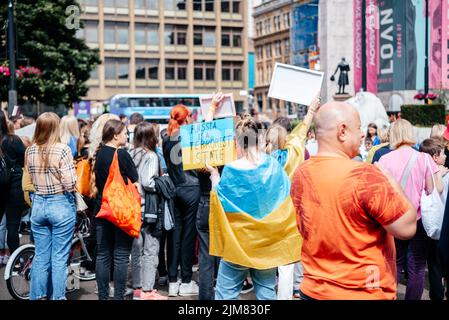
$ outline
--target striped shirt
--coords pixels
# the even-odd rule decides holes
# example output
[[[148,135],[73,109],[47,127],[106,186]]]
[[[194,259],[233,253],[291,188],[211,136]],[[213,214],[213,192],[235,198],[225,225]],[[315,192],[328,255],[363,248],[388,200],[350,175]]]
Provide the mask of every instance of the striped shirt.
[[[36,194],[47,195],[56,194],[64,192],[72,192],[75,190],[76,178],[76,173],[73,161],[71,150],[69,146],[61,143],[57,143],[49,148],[49,164],[47,169],[44,168],[44,164],[41,153],[42,152],[38,146],[34,144],[26,150],[26,163],[34,186],[36,190]]]

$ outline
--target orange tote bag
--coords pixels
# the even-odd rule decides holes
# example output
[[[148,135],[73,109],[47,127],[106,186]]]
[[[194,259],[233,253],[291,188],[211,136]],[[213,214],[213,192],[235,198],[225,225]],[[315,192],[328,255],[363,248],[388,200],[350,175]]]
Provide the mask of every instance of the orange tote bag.
[[[118,152],[116,151],[111,165],[109,170],[109,174],[103,191],[101,208],[96,217],[105,219],[112,223],[134,238],[138,238],[142,223],[141,218],[141,197],[135,185],[128,179],[128,185],[126,185],[120,171],[118,159]]]
[[[76,168],[77,181],[76,184],[76,190],[81,194],[86,197],[90,198],[91,196],[90,188],[91,170],[91,166],[89,160],[85,159],[82,159],[77,162],[75,166]]]

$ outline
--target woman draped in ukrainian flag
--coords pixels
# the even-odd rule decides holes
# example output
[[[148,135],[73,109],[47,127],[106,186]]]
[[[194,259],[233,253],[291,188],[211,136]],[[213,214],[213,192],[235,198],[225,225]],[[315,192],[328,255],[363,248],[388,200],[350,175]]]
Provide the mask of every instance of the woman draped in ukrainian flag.
[[[263,148],[262,133],[258,129],[255,121],[251,118],[245,118],[236,124],[237,153],[242,157],[224,167],[221,178],[217,169],[207,166],[211,174],[212,186],[210,206],[210,254],[222,258],[219,268],[215,295],[216,300],[229,300],[238,298],[244,281],[249,271],[253,280],[257,300],[276,300],[276,273],[277,267],[295,262],[300,259],[300,252],[297,248],[301,240],[296,224],[295,212],[287,209],[291,205],[290,192],[290,180],[283,168],[274,158],[261,152]]]
[[[315,97],[308,109],[307,115],[303,119],[302,123],[298,124],[291,133],[288,133],[285,123],[284,118],[278,118],[268,130],[266,136],[266,145],[265,152],[275,158],[284,169],[291,180],[297,168],[305,159],[305,151],[306,137],[312,122],[315,113],[320,106],[320,92]],[[303,272],[301,262],[278,267],[278,285],[277,300],[292,300],[292,297],[299,298],[299,286]],[[293,202],[290,202],[288,209],[296,214]],[[302,239],[295,248],[301,253]]]

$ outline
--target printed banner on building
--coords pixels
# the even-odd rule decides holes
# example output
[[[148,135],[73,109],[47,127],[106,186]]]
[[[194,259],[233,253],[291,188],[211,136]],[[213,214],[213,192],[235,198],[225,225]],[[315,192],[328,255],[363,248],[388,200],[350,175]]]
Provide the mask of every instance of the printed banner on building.
[[[442,47],[442,54],[441,56],[442,62],[441,66],[442,70],[442,78],[441,76],[442,87],[445,89],[449,89],[449,0],[442,0],[442,33],[441,31],[442,37],[441,41]]]
[[[363,85],[363,62],[362,43],[363,39],[362,32],[363,34],[362,22],[363,16],[362,0],[355,0],[354,3],[354,86],[355,92],[359,92]]]
[[[182,153],[183,169],[188,170],[204,168],[206,163],[212,166],[221,166],[236,160],[236,152],[234,136],[234,123],[233,118],[228,118],[209,122],[196,123],[191,125],[181,126],[181,141]]]
[[[354,63],[355,77],[354,81],[355,91],[358,92],[362,86],[363,74],[363,58],[362,49],[363,33],[362,22],[363,14],[366,14],[366,68],[367,90],[374,93],[381,92],[404,90],[424,90],[425,76],[425,27],[426,19],[429,19],[429,89],[449,88],[449,0],[435,0],[429,1],[429,17],[425,16],[425,0],[405,0],[401,1],[389,0],[366,0],[367,8],[363,9],[361,0],[354,0]]]

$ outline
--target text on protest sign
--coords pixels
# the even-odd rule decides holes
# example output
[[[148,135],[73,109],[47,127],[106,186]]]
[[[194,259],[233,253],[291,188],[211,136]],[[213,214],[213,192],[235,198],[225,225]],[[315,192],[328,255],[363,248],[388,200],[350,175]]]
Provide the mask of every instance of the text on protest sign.
[[[205,167],[206,162],[212,166],[221,166],[233,161],[236,159],[236,154],[234,136],[234,122],[232,118],[227,118],[214,121],[198,123],[189,125],[181,126],[181,140],[182,152],[183,170],[189,170],[196,169]]]

